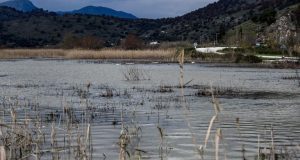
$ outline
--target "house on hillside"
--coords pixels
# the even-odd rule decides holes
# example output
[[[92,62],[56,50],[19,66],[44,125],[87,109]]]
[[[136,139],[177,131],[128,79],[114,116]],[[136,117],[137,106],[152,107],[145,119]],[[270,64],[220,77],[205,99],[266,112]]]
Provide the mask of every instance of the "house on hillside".
[[[151,46],[156,46],[160,44],[158,41],[153,41],[148,44]]]
[[[262,35],[257,35],[257,37],[255,41],[255,46],[258,47],[266,46],[265,39],[266,38]]]

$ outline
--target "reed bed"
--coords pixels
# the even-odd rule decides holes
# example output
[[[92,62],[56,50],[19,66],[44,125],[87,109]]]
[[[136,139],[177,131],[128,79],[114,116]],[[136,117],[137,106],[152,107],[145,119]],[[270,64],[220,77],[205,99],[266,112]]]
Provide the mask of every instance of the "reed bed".
[[[32,58],[53,58],[76,59],[145,59],[168,60],[173,60],[176,54],[176,50],[174,49],[160,50],[126,50],[114,49],[92,50],[83,50],[75,49],[71,50],[55,49],[3,49],[1,50],[0,51],[0,59],[9,59]]]
[[[155,59],[168,60],[172,60],[176,54],[176,50],[119,50],[107,49],[105,50],[96,51],[90,50],[71,50],[67,51],[66,58],[69,59]]]
[[[66,51],[61,49],[3,49],[1,50],[0,51],[0,59],[12,59],[29,58],[40,58],[38,57],[47,58],[54,58],[65,57],[66,55]]]
[[[0,126],[0,160],[41,159],[47,157],[58,160],[70,157],[67,159],[82,160],[82,159],[89,160],[92,156],[92,144],[90,119],[91,113],[87,113],[88,107],[87,101],[84,105],[83,108],[80,112],[81,118],[83,122],[79,124],[75,122],[76,116],[71,105],[61,103],[63,104],[62,109],[58,112],[49,114],[51,118],[51,123],[46,123],[45,118],[46,114],[41,112],[41,109],[39,105],[31,102],[29,106],[15,105],[21,103],[17,100],[13,100],[10,98],[4,98],[2,103],[0,106],[1,115]],[[59,135],[64,135],[63,140],[59,139]],[[88,99],[82,98],[83,101]],[[31,111],[27,112],[30,107]],[[87,87],[87,93],[89,88]]]

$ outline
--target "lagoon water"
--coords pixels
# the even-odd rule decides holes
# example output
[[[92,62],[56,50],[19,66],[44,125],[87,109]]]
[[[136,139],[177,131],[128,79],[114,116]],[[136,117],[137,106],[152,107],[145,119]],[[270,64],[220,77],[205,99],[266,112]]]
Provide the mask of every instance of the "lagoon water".
[[[96,63],[96,61],[32,60],[18,60],[14,61],[0,61],[0,105],[1,113],[7,109],[4,104],[18,101],[15,106],[19,120],[23,121],[26,112],[29,115],[34,113],[30,104],[39,104],[37,110],[44,120],[43,124],[46,135],[49,139],[49,129],[52,123],[45,121],[50,113],[55,112],[60,115],[64,104],[76,109],[79,116],[84,105],[83,100],[79,93],[86,89],[87,84],[92,84],[86,97],[92,110],[93,118],[91,122],[91,133],[93,150],[92,155],[93,159],[118,159],[120,150],[118,143],[123,120],[123,125],[129,128],[139,128],[138,136],[134,137],[127,150],[132,151],[136,149],[142,150],[142,159],[161,159],[162,155],[166,159],[174,160],[179,159],[197,159],[197,153],[191,137],[191,131],[195,136],[197,148],[204,143],[205,137],[210,120],[214,114],[214,110],[210,96],[195,96],[200,86],[212,86],[229,90],[237,90],[248,94],[240,96],[217,95],[221,109],[220,116],[214,124],[204,155],[204,159],[215,159],[215,134],[218,127],[222,130],[222,138],[220,146],[220,159],[243,159],[256,159],[258,150],[258,138],[261,147],[269,147],[271,142],[271,129],[274,136],[274,143],[277,149],[287,150],[295,159],[299,158],[300,132],[300,88],[297,80],[287,80],[282,78],[295,76],[295,70],[289,69],[277,69],[218,67],[211,64],[185,64],[184,69],[184,76],[185,82],[191,81],[184,90],[185,99],[188,112],[184,114],[186,110],[181,100],[180,88],[172,87],[168,92],[163,92],[159,89],[169,86],[177,86],[179,82],[179,64],[136,64]],[[130,67],[138,68],[150,79],[138,81],[126,81],[124,75]],[[59,145],[63,146],[63,138],[67,135],[58,133]],[[113,90],[114,97],[105,97],[107,89]],[[4,121],[8,121],[10,114],[6,111],[4,115]],[[162,128],[164,137],[162,142],[158,128]],[[55,122],[58,128],[62,125],[63,121],[57,120]],[[159,154],[162,147],[164,152]],[[44,160],[50,157],[45,155]],[[65,155],[60,155],[63,160]],[[78,123],[82,123],[79,117]],[[190,122],[191,128],[187,127]]]

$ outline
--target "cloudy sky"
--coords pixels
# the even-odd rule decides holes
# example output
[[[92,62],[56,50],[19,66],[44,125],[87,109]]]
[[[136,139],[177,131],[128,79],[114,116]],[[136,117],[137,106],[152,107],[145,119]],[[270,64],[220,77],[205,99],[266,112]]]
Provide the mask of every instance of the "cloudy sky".
[[[53,11],[64,11],[78,9],[87,5],[102,6],[112,8],[116,10],[119,10],[131,13],[141,18],[152,18],[171,17],[178,16],[196,9],[203,7],[208,4],[213,2],[217,0],[31,0],[37,7]],[[7,1],[5,0],[0,0],[0,2]]]

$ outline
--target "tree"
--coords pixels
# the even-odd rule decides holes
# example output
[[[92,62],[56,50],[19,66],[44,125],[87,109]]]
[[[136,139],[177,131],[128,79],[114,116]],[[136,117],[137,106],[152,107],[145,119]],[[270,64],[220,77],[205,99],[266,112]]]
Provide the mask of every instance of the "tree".
[[[71,34],[66,34],[63,39],[61,44],[62,48],[69,49],[71,49],[77,47],[79,44],[78,38],[75,36]]]
[[[77,37],[71,34],[67,34],[64,38],[62,42],[62,47],[66,49],[78,48],[87,49],[100,49],[104,47],[104,41],[100,38],[95,36],[91,36]]]
[[[237,34],[238,38],[238,42],[239,46],[241,46],[243,42],[243,29],[241,25],[238,30],[238,36]]]
[[[135,35],[131,34],[129,34],[125,39],[121,41],[121,47],[128,50],[132,50],[141,49],[143,46],[143,42],[140,38]]]
[[[287,38],[287,43],[286,41],[287,45],[287,49],[289,56],[294,56],[292,55],[295,47],[297,43],[296,40],[297,42],[297,33],[291,33]]]
[[[223,37],[226,33],[226,26],[225,22],[223,23],[219,26],[219,31],[220,37]]]
[[[84,36],[86,37],[82,37],[80,41],[79,47],[83,48],[84,49],[100,49],[104,47],[104,42],[101,38],[94,36]]]

